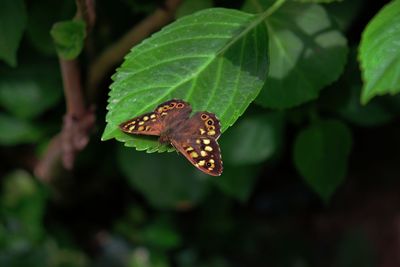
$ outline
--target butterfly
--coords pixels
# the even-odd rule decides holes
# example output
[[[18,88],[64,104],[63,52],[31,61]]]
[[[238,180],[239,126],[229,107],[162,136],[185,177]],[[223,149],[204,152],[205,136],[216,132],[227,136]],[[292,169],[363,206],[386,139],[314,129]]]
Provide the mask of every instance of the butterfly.
[[[130,134],[159,136],[159,142],[163,144],[171,144],[176,150],[182,154],[196,167],[208,175],[217,176],[221,175],[223,168],[220,149],[219,145],[217,141],[221,133],[220,128],[220,123],[217,117],[212,113],[204,111],[195,113],[191,118],[190,116],[192,109],[189,103],[179,99],[172,99],[157,106],[153,112],[147,113],[131,119],[120,124],[119,127],[123,132]]]

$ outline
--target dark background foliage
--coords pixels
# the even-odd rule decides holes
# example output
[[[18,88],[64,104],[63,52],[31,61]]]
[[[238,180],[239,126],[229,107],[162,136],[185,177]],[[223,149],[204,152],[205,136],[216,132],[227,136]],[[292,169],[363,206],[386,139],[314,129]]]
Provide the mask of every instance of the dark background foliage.
[[[239,119],[219,139],[225,166],[222,177],[210,177],[203,175],[176,153],[147,153],[128,148],[115,140],[102,142],[111,77],[130,48],[175,19],[205,8],[222,7],[254,12],[254,3],[268,7],[268,1],[189,0],[185,1],[99,0],[91,7],[92,1],[5,0],[0,3],[0,37],[0,69],[0,266],[136,266],[140,267],[193,266],[215,267],[236,266],[386,266],[400,266],[399,200],[400,95],[385,95],[373,98],[365,105],[359,104],[365,80],[361,79],[359,52],[361,36],[367,25],[388,1],[347,0],[343,1],[287,1],[292,11],[312,6],[327,16],[334,26],[348,40],[335,57],[326,56],[326,64],[332,70],[326,79],[316,77],[316,91],[290,91],[299,80],[286,80],[283,89],[269,76],[260,94]],[[282,5],[272,27],[294,27]],[[315,62],[299,66],[308,80],[314,81],[313,67]],[[65,84],[66,80],[79,85],[71,87]],[[284,99],[278,97],[282,91],[287,94]],[[140,28],[147,20],[150,26]],[[299,2],[329,2],[313,4]]]

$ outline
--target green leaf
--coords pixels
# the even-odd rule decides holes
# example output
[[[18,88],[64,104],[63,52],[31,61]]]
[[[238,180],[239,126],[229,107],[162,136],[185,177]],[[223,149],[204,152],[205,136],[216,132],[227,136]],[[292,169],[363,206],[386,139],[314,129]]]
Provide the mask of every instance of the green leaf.
[[[349,1],[345,0],[347,1],[342,1],[334,3],[329,4],[324,6],[328,13],[336,22],[341,31],[344,32],[348,30],[352,27],[355,20],[358,19],[358,15],[361,11],[364,6],[365,2],[362,0],[353,0]]]
[[[17,64],[17,51],[24,31],[26,26],[27,16],[23,0],[2,0],[1,4],[0,13],[0,59],[4,60],[8,64],[14,68]]]
[[[283,109],[299,105],[318,97],[321,89],[335,80],[340,76],[346,61],[347,47],[345,38],[332,21],[322,6],[315,4],[304,4],[292,2],[287,2],[273,14],[265,20],[265,26],[268,30],[269,39],[270,70],[264,87],[255,102],[265,107]],[[255,1],[247,1],[244,9],[255,12],[260,12],[268,6],[269,0]]]
[[[176,13],[176,18],[179,18],[184,16],[189,15],[196,12],[207,8],[211,8],[213,5],[213,1],[211,0],[185,0],[179,7]]]
[[[223,174],[219,177],[215,179],[212,179],[219,189],[227,195],[231,196],[242,202],[246,202],[250,196],[254,187],[256,180],[260,173],[260,169],[261,169],[259,165],[251,165],[241,166],[229,165],[225,164]]]
[[[215,113],[220,119],[223,132],[238,119],[258,94],[264,82],[267,68],[267,37],[265,29],[261,24],[263,17],[251,15],[235,10],[216,8],[201,11],[189,16],[184,17],[169,25],[162,30],[132,49],[126,57],[124,62],[113,77],[114,82],[111,86],[107,118],[107,124],[101,140],[115,138],[129,146],[134,146],[137,150],[162,151],[168,150],[165,146],[160,147],[156,140],[123,134],[118,127],[120,123],[133,117],[152,110],[161,103],[172,98],[180,98],[189,102],[195,111],[205,110]]]
[[[39,128],[33,125],[26,121],[0,113],[0,145],[14,145],[24,143],[32,143],[38,141],[42,134]]]
[[[182,241],[180,236],[178,233],[170,223],[162,219],[158,219],[157,221],[149,225],[144,229],[142,231],[143,236],[144,240],[143,240],[145,244],[154,247],[164,250],[172,249],[178,247]]]
[[[361,89],[362,85],[361,76],[357,59],[357,53],[356,49],[352,48],[349,54],[349,59],[343,74],[337,82],[323,91],[319,99],[318,104],[320,108],[328,108],[330,111],[337,112],[344,118],[354,124],[365,127],[368,127],[380,125],[387,123],[394,118],[394,111],[391,111],[390,104],[384,103],[382,98],[373,100],[366,105],[361,105],[360,101]]]
[[[182,156],[174,153],[168,154],[150,154],[140,153],[124,147],[120,147],[118,151],[118,162],[121,170],[127,178],[132,187],[141,192],[153,206],[160,208],[177,208],[189,206],[197,204],[203,197],[206,191],[208,185],[207,176],[193,166]]]
[[[278,112],[259,115],[253,115],[247,116],[241,120],[226,133],[221,141],[221,148],[224,153],[224,162],[227,162],[233,165],[242,165],[259,163],[276,155],[276,154],[281,146],[283,131],[283,114],[279,112]]]
[[[370,99],[377,95],[390,94],[395,94],[400,92],[400,0],[396,0],[391,2],[381,9],[369,23],[363,33],[360,45],[359,55],[359,59],[361,63],[362,75],[364,81],[364,85],[361,100],[363,104],[367,103]]]
[[[83,48],[84,44],[84,40],[86,35],[85,22],[81,20],[76,20],[72,21],[66,21],[55,23],[50,32],[55,44],[58,55],[64,59],[69,60],[76,58],[80,53]]]
[[[35,63],[25,64],[14,70],[6,69],[1,69],[2,75],[0,78],[0,106],[4,107],[7,111],[20,118],[27,119],[31,119],[36,117],[51,107],[58,103],[62,95],[62,86],[61,79],[57,64],[48,64],[33,62]]]
[[[28,19],[27,32],[29,39],[35,48],[41,52],[47,55],[52,55],[56,53],[53,40],[50,34],[50,31],[53,25],[58,21],[65,20],[74,16],[76,6],[74,1],[66,0],[51,1],[45,0],[37,0],[29,2],[29,15]]]
[[[7,217],[9,219],[13,219],[17,220],[23,230],[22,234],[24,238],[28,238],[32,241],[38,241],[43,237],[44,231],[42,222],[45,208],[45,203],[46,195],[40,187],[35,182],[32,176],[28,173],[22,170],[18,170],[11,173],[5,177],[4,184],[1,196],[0,202],[2,209],[2,215]]]
[[[349,154],[351,150],[352,139],[350,130],[342,122],[335,120],[326,120],[314,124],[300,132],[295,140],[294,151],[294,162],[297,169],[311,187],[324,201],[328,201],[336,189],[342,182],[345,177],[347,170],[347,163]]]
[[[348,88],[350,96],[349,97],[344,105],[338,109],[339,114],[343,117],[355,124],[366,127],[377,126],[382,125],[389,122],[394,118],[394,114],[393,114],[381,103],[376,101],[372,101],[365,105],[361,105],[359,100],[361,93],[361,85],[359,86],[355,86]]]

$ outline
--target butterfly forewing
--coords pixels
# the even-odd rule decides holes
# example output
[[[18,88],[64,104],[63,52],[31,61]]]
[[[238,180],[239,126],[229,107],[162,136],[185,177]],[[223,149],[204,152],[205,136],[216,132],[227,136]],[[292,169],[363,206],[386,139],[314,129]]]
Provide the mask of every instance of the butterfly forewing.
[[[176,125],[184,123],[188,119],[190,114],[192,110],[190,104],[182,100],[174,99],[163,103],[156,107],[155,112],[159,116],[161,124],[162,124],[163,130],[172,129],[176,128]]]
[[[163,130],[161,125],[159,116],[158,114],[154,112],[150,112],[134,118],[120,124],[119,126],[122,131],[126,133],[132,134],[149,135],[159,136]]]

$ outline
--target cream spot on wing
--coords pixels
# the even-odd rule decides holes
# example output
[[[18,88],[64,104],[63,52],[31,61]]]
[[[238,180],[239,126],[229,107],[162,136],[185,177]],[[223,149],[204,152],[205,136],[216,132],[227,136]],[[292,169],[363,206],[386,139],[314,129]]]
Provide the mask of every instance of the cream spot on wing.
[[[166,112],[162,112],[161,115],[162,116],[166,116],[168,114]]]
[[[144,126],[140,126],[138,129],[138,131],[142,131],[144,128]]]
[[[206,131],[202,128],[200,128],[200,134],[203,135]]]
[[[204,149],[207,151],[211,152],[212,150],[213,152],[213,148],[210,146],[206,146]]]
[[[203,144],[207,145],[210,144],[210,139],[203,139]]]
[[[199,155],[195,152],[191,152],[190,155],[192,158],[197,158],[198,156]]]
[[[213,164],[214,163],[216,162],[212,159],[210,159],[209,162]]]
[[[139,125],[143,125],[144,123],[144,121],[140,121],[139,124]]]
[[[131,131],[135,129],[135,125],[129,127],[129,131]]]
[[[193,151],[194,150],[193,147],[190,146],[186,148],[186,151],[190,152],[188,151]]]
[[[145,129],[145,131],[148,131],[150,128],[150,126],[146,126]]]
[[[216,134],[217,133],[213,130],[212,130],[208,132],[208,135],[212,135],[212,136]]]
[[[153,119],[150,121],[155,122],[156,122],[156,119]]]
[[[145,121],[146,121],[150,118],[148,116],[144,116],[143,119]]]
[[[200,144],[201,143],[200,139],[196,139],[196,144]]]
[[[205,151],[203,149],[200,153],[202,157],[204,157],[208,155],[209,154]]]
[[[205,160],[200,160],[202,161],[199,161],[198,165],[200,166],[204,166],[205,164]]]
[[[153,114],[149,117],[152,119],[156,118],[156,116],[157,115]]]

